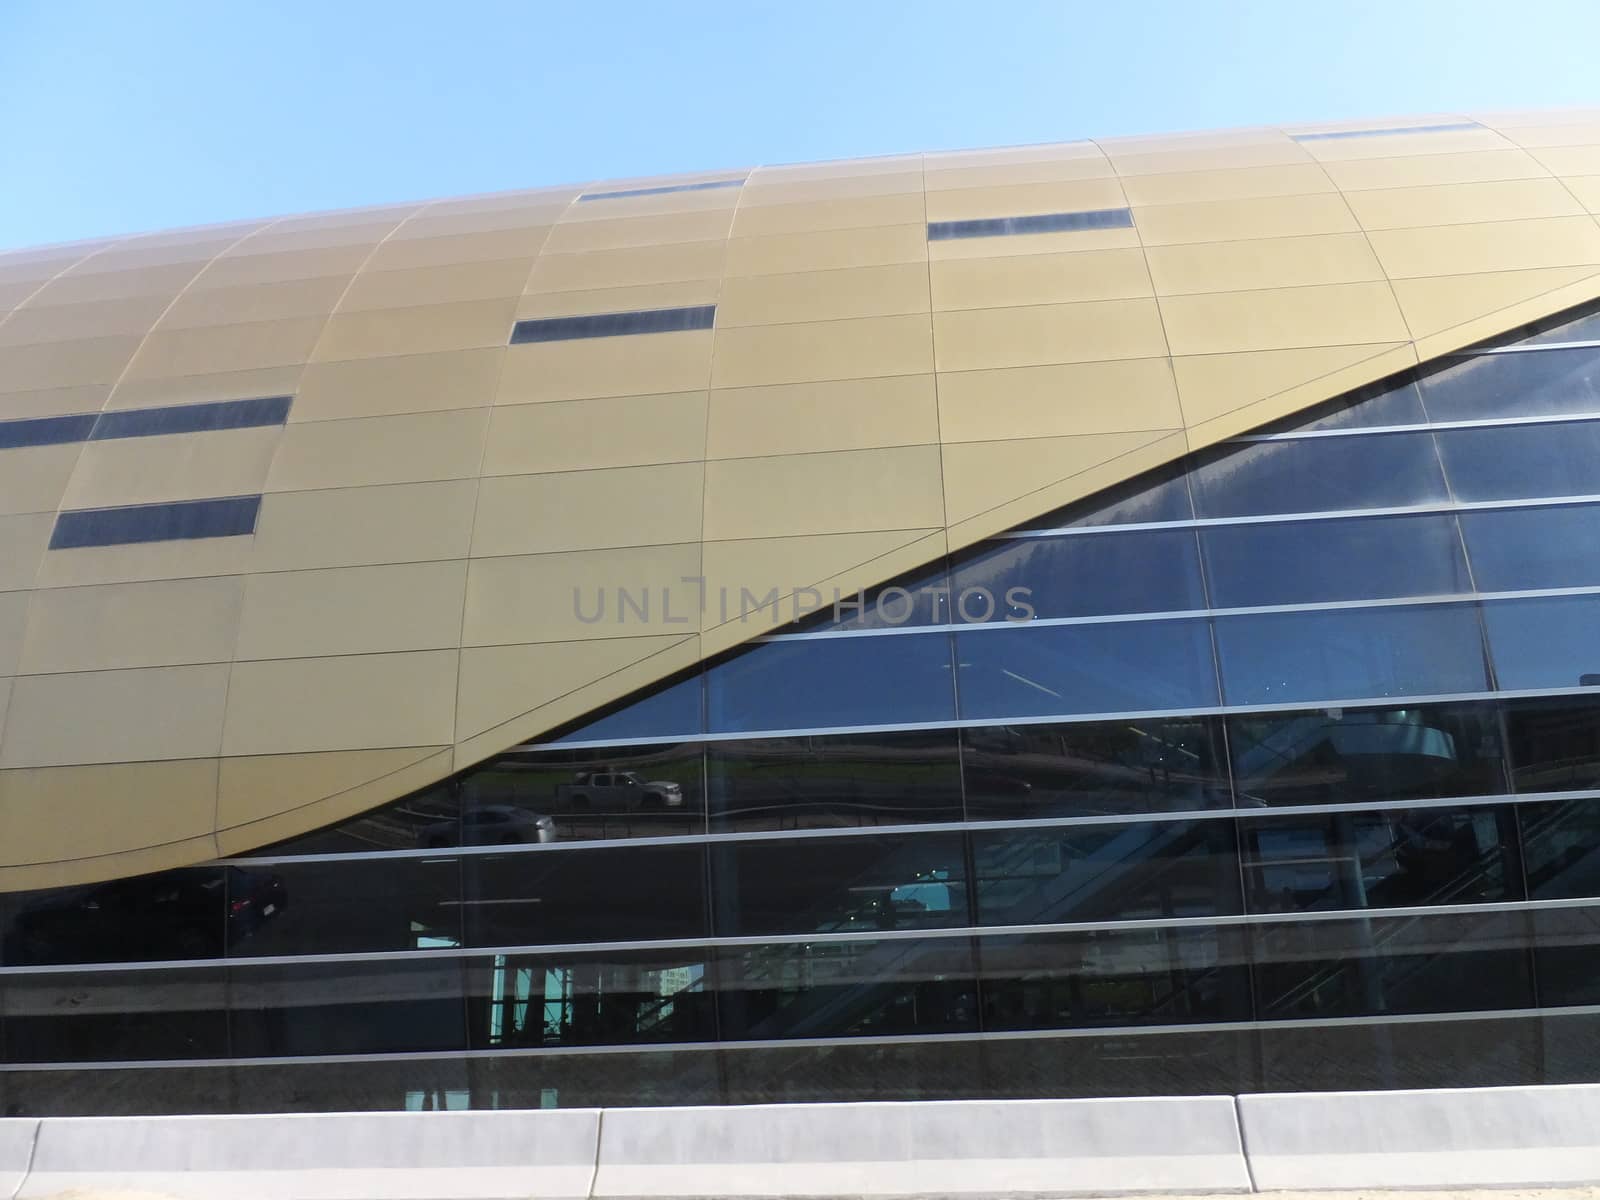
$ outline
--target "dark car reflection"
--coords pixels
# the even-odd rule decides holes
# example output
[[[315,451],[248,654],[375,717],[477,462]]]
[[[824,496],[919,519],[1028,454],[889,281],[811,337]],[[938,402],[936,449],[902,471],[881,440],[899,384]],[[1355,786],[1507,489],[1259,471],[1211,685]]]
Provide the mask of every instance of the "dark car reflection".
[[[47,893],[14,912],[5,930],[0,958],[9,965],[219,958],[227,949],[246,941],[287,907],[287,890],[277,874],[234,867],[220,868],[183,869]]]

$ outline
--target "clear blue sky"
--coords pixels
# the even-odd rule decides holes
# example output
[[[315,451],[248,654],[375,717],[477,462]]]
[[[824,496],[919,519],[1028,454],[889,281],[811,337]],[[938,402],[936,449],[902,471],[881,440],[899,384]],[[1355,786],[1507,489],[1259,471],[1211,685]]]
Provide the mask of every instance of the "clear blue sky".
[[[1593,0],[1188,0],[805,0],[186,0],[0,0],[0,247],[289,212],[678,170],[1260,123],[1475,108],[1600,104],[1600,5]]]

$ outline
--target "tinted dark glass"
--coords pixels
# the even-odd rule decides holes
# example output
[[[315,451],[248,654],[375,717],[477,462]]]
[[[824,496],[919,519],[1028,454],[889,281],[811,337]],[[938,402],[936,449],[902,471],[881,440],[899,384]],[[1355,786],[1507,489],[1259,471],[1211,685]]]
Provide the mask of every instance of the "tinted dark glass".
[[[1194,530],[1156,530],[1150,531],[1007,540],[953,567],[952,580],[957,620],[964,623],[1146,612],[1204,610],[1205,603]]]
[[[90,440],[103,440],[280,425],[285,423],[292,403],[292,397],[277,396],[210,403],[103,412],[96,418]]]
[[[515,324],[510,340],[512,345],[555,341],[711,329],[714,321],[715,305],[605,313],[579,316],[534,319],[519,321]]]
[[[650,692],[555,739],[553,743],[608,741],[625,742],[635,739],[690,736],[704,731],[703,700],[704,683],[700,675],[695,673],[677,682]]]
[[[1133,224],[1131,211],[1125,207],[1100,210],[935,222],[928,223],[929,241],[1032,234],[1113,228],[1131,228]]]
[[[279,863],[227,868],[229,901],[229,955],[236,956],[290,955],[427,949],[458,946],[461,941],[460,868],[454,857],[420,857]]]
[[[962,820],[963,811],[957,733],[953,730],[921,732],[828,735],[809,738],[716,742],[706,747],[712,830],[779,830]]]
[[[1476,609],[1471,603],[1429,607],[1385,607],[1314,612],[1277,613],[1217,618],[1215,624],[1224,693],[1229,704],[1256,704],[1487,691],[1488,682]]]
[[[466,1047],[461,960],[441,958],[430,961],[314,963],[240,967],[230,969],[233,1056],[250,1057],[460,1050]]]
[[[256,855],[295,855],[369,852],[379,850],[402,850],[457,845],[460,805],[459,786],[453,781],[445,781],[420,790],[379,809],[358,816],[337,825],[263,848]]]
[[[1190,496],[1187,463],[1179,462],[1143,474],[1019,527],[1023,529],[1065,528],[1191,520],[1195,514]]]
[[[1242,930],[1216,928],[1114,930],[981,938],[979,944],[985,1028],[1000,1030],[1075,1028],[1110,1025],[1173,1024],[1251,1019],[1248,966]]]
[[[1529,914],[1535,941],[1535,962],[1541,1005],[1547,1007],[1567,1005],[1593,1005],[1600,1002],[1600,906],[1539,911]]]
[[[1463,512],[1459,515],[1478,588],[1485,592],[1600,585],[1600,505],[1563,505]]]
[[[1525,793],[1600,787],[1600,697],[1568,696],[1557,698],[1518,698],[1503,702],[1513,789]]]
[[[1275,912],[1377,908],[1522,899],[1515,818],[1510,807],[1485,807],[1454,810],[1438,808],[1286,815],[1242,821],[1239,830],[1247,906],[1254,912]]]
[[[0,421],[0,448],[12,448],[80,442],[87,439],[94,426],[96,414],[73,414],[69,415]]]
[[[1113,623],[1072,626],[1014,627],[960,633],[956,636],[961,716],[968,718],[998,718],[1209,707],[1218,702],[1207,623],[1197,620],[1166,620],[1123,624]]]
[[[1499,686],[1506,690],[1600,686],[1600,596],[1569,596],[1492,601],[1483,604],[1483,616]]]
[[[969,925],[963,838],[958,832],[893,836],[857,836],[722,843],[710,847],[715,933],[723,936],[951,927]]]
[[[1547,1048],[1537,1019],[1494,1018],[1395,1022],[1376,1020],[1347,1025],[1321,1026],[1265,1025],[1258,1033],[1264,1087],[1274,1091],[1368,1090],[1459,1088],[1544,1083]]]
[[[1454,1012],[1531,1007],[1533,995],[1529,958],[1530,942],[1523,912],[1484,912],[1465,915],[1419,915],[1392,918],[1303,922],[1256,926],[1253,953],[1257,1011],[1260,1019],[1355,1016],[1382,1013]]]
[[[940,1040],[931,1042],[845,1042],[833,1045],[773,1046],[749,1047],[721,1055],[726,1103],[742,1104],[783,1102],[948,1099],[983,1095],[985,1086],[979,1045],[970,1040]]]
[[[1231,803],[1220,719],[1179,717],[1084,723],[970,727],[962,730],[962,762],[968,814],[974,819],[1063,817],[1227,807]]]
[[[49,548],[60,549],[171,540],[185,540],[253,534],[261,499],[260,495],[211,500],[203,500],[109,508],[62,511],[57,517]]]
[[[1358,393],[1317,409],[1262,427],[1258,432],[1267,433],[1377,427],[1420,424],[1426,421],[1416,382],[1408,381]]]
[[[1441,430],[1435,434],[1452,490],[1461,501],[1479,501],[1600,494],[1600,422],[1555,422],[1544,424]]]
[[[105,1062],[224,1057],[228,1052],[225,974],[219,969],[135,972],[77,972],[6,977],[1,999],[7,1062]]]
[[[1600,896],[1600,801],[1593,799],[1576,799],[1549,803],[1523,805],[1516,808],[1521,824],[1529,894],[1533,899],[1559,899]]]
[[[1241,910],[1233,828],[1227,820],[1208,820],[983,831],[972,833],[976,900],[980,925],[1020,925],[1227,914]]]
[[[630,1044],[713,1040],[716,1036],[714,1004],[702,955],[692,951],[634,952],[611,955],[540,956],[504,955],[472,960],[467,964],[472,1047],[494,1049],[570,1045]]]
[[[1228,517],[1362,509],[1443,502],[1448,496],[1429,432],[1309,438],[1228,446],[1201,458],[1191,473],[1196,509],[1200,517]]]
[[[723,1036],[729,1040],[964,1032],[978,1029],[978,998],[971,942],[964,937],[923,941],[907,940],[730,948],[718,955],[719,1007]]]
[[[1410,706],[1396,709],[1360,708],[1229,716],[1227,725],[1238,803],[1243,808],[1501,794],[1507,790],[1500,734],[1493,706],[1484,704]]]
[[[1211,527],[1200,531],[1213,604],[1224,608],[1392,597],[1466,593],[1472,590],[1454,517],[1447,513]]]
[[[227,940],[241,933],[242,925],[229,916],[226,879],[220,868],[196,867],[75,887],[0,896],[0,919],[4,920],[0,960],[9,965],[147,961],[220,958]]]
[[[1600,355],[1590,348],[1490,355],[1460,360],[1421,377],[1422,398],[1430,420],[1437,422],[1600,412]]]
[[[532,851],[517,853],[463,856],[465,931],[468,946],[483,947],[703,937],[707,931],[703,848],[693,845]]]
[[[765,644],[711,668],[707,675],[708,717],[712,733],[948,721],[954,714],[948,638],[942,634],[792,640]]]
[[[705,796],[701,746],[697,743],[669,743],[587,749],[514,751],[500,756],[462,780],[463,812],[460,828],[438,830],[441,840],[447,833],[459,836],[460,844],[478,846],[543,843],[693,834],[705,831]]]
[[[731,179],[600,192],[583,193],[577,198],[581,201],[592,201],[664,194],[740,187],[744,184],[745,178]]]

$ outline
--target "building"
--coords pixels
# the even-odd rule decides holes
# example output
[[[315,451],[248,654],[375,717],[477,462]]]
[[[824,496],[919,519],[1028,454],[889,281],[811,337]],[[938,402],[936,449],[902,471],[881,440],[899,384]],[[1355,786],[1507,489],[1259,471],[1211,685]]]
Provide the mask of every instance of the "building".
[[[1214,1092],[1593,1081],[1600,1060],[1600,138],[1597,114],[1503,114],[1107,141],[626,181],[129,238],[0,257],[0,668],[0,1112],[260,1111]]]

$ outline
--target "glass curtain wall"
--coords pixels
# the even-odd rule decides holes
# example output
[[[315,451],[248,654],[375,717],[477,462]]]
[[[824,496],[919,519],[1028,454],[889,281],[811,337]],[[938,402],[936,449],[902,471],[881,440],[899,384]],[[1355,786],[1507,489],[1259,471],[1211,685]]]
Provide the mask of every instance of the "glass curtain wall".
[[[0,897],[0,1103],[7,1113],[314,1110],[1178,1093],[1593,1081],[1600,1077],[1600,318],[1582,316],[1472,351],[1214,449],[1000,536],[864,600],[786,628],[609,712],[370,814],[242,859],[80,888]]]

